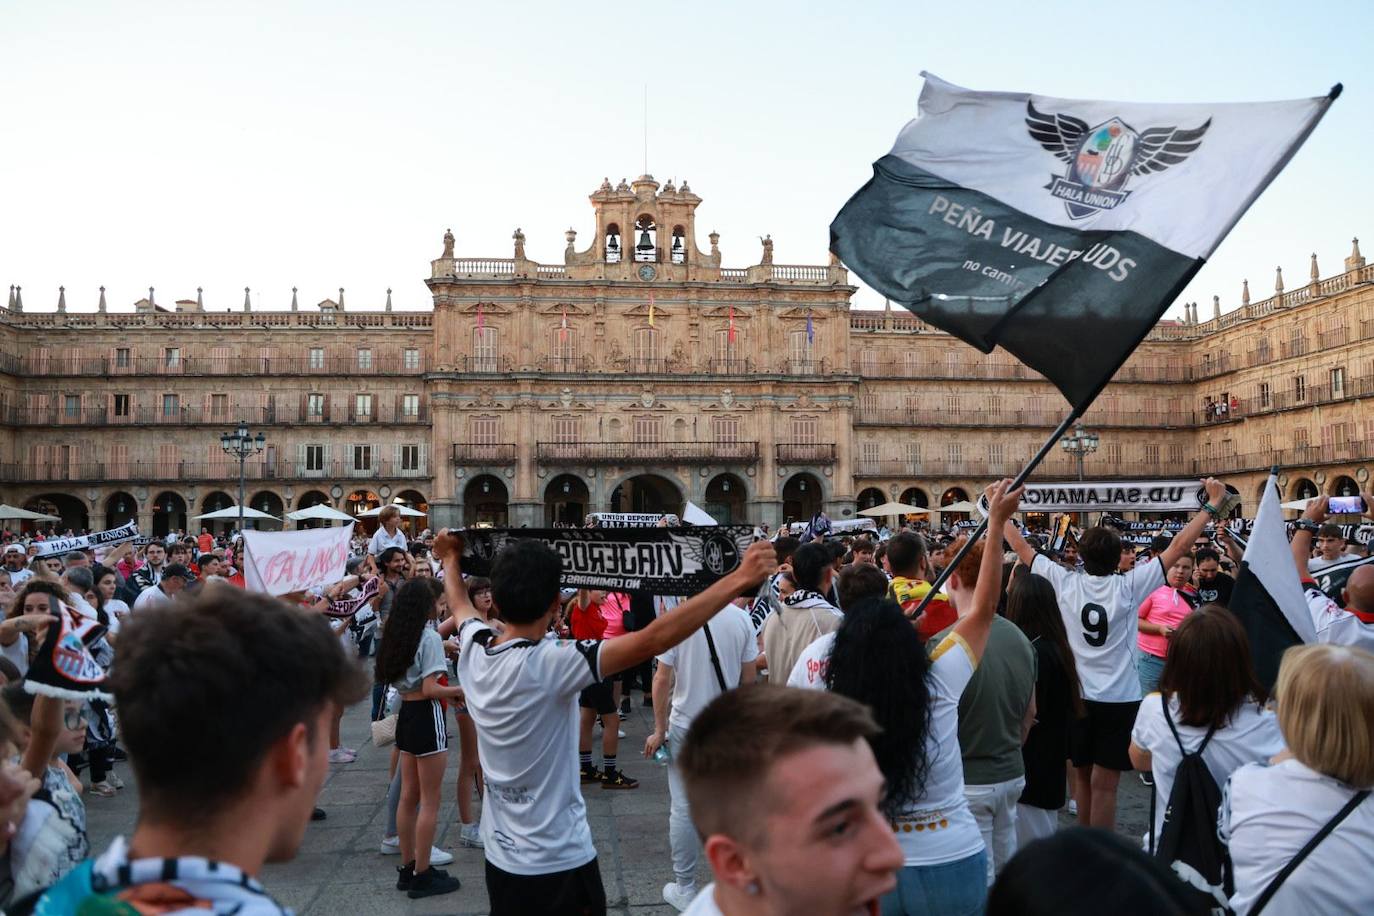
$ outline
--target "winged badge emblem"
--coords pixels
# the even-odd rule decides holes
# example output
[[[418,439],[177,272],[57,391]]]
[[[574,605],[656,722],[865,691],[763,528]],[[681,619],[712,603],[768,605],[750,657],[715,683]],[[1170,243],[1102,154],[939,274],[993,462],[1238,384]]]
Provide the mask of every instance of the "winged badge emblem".
[[[1026,122],[1029,135],[1068,166],[1066,176],[1055,176],[1046,188],[1054,197],[1063,199],[1070,219],[1082,219],[1117,206],[1131,194],[1124,187],[1132,177],[1157,173],[1181,162],[1199,148],[1211,122],[1210,118],[1197,128],[1155,127],[1139,131],[1117,117],[1092,127],[1080,119],[1063,113],[1047,114],[1039,111],[1028,100]]]

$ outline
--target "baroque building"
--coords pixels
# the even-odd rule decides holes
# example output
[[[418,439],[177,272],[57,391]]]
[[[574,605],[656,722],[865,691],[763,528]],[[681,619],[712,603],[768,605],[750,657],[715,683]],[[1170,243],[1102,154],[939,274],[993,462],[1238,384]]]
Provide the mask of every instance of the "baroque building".
[[[353,513],[397,499],[428,514],[413,525],[578,523],[588,511],[677,511],[690,499],[723,521],[783,522],[824,508],[837,519],[892,498],[932,508],[974,496],[990,477],[1015,474],[1068,411],[1050,384],[1001,351],[986,357],[902,310],[852,310],[849,274],[842,265],[778,265],[768,236],[752,266],[724,268],[718,234],[699,247],[696,193],[645,175],[631,183],[605,181],[590,197],[595,224],[585,244],[569,228],[562,264],[532,262],[517,228],[510,257],[458,257],[452,232],[429,270],[432,311],[402,311],[346,307],[344,292],[303,309],[293,289],[290,311],[252,310],[207,310],[199,296],[162,307],[152,290],[129,311],[109,311],[102,288],[95,311],[69,311],[61,289],[55,311],[25,311],[22,288],[14,286],[0,320],[0,494],[6,502],[59,514],[70,527],[100,529],[133,519],[151,533],[197,527],[192,516],[236,503],[239,466],[220,449],[219,434],[241,421],[267,436],[267,447],[243,466],[248,505],[275,515],[322,502]],[[1341,273],[1322,280],[1313,254],[1308,283],[1252,302],[1245,283],[1238,308],[1202,322],[1191,304],[1186,321],[1159,324],[1087,414],[1102,446],[1081,467],[1088,479],[1174,478],[1227,473],[1251,505],[1272,462],[1281,465],[1284,498],[1366,490],[1374,452],[1374,274],[1355,246]],[[1058,448],[1034,479],[1071,479],[1080,469]]]

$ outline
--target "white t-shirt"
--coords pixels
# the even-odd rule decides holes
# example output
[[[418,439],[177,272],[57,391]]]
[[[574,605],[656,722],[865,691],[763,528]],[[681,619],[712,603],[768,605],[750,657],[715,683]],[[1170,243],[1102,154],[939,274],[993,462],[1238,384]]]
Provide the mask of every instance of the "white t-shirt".
[[[1053,583],[1071,647],[1074,653],[1084,699],[1102,702],[1128,702],[1140,700],[1141,692],[1134,657],[1138,628],[1138,607],[1152,591],[1165,583],[1165,572],[1161,561],[1155,559],[1122,575],[1095,576],[1067,570],[1042,555],[1036,555],[1030,570]]]
[[[1321,589],[1309,584],[1304,589],[1305,597],[1319,643],[1352,646],[1374,651],[1374,625],[1367,624],[1332,600]]]
[[[122,600],[116,598],[105,602],[105,609],[111,620],[110,632],[118,632],[119,627],[122,623],[123,618],[127,616],[130,612],[130,606]]]
[[[1344,553],[1333,560],[1327,560],[1320,556],[1309,558],[1308,563],[1308,572],[1313,573],[1318,572],[1328,567],[1351,560],[1363,559],[1358,554],[1352,553]]]
[[[699,712],[722,692],[710,656],[710,650],[703,628],[657,657],[659,662],[673,667],[675,675],[668,726],[685,731]],[[757,642],[749,615],[745,610],[730,604],[713,616],[708,623],[727,689],[739,686],[742,667],[758,658]]]
[[[822,635],[807,646],[798,658],[786,682],[787,686],[811,689],[825,689],[825,677],[829,659],[836,635],[832,632]]]
[[[367,551],[374,556],[378,556],[387,549],[395,547],[405,550],[408,545],[406,537],[398,527],[394,534],[387,534],[385,527],[379,527],[369,541]]]
[[[12,662],[19,671],[21,676],[26,676],[29,666],[29,643],[27,634],[19,633],[16,641],[8,646],[0,645],[0,655]]]
[[[1218,786],[1222,787],[1232,772],[1246,763],[1266,762],[1284,749],[1285,743],[1274,714],[1251,701],[1243,704],[1226,726],[1216,730],[1201,755]],[[1159,693],[1150,693],[1141,704],[1131,736],[1132,743],[1152,754],[1152,770],[1159,802],[1156,806],[1155,827],[1157,837],[1161,831],[1174,777],[1183,757],[1163,715]],[[1194,751],[1206,735],[1207,728],[1182,724],[1179,700],[1175,696],[1170,699],[1170,716],[1184,745],[1190,752]]]
[[[961,636],[951,632],[932,652],[928,675],[931,710],[925,749],[928,769],[924,791],[906,812],[893,823],[894,832],[904,853],[906,865],[940,865],[965,859],[984,848],[982,837],[964,794],[963,766],[958,735],[958,702],[975,670],[973,654]]]
[[[1229,902],[1238,916],[1246,915],[1269,882],[1351,798],[1355,790],[1292,759],[1273,766],[1245,765],[1234,772],[1224,792],[1220,818],[1220,835],[1230,847],[1236,890]],[[1276,893],[1264,912],[1270,916],[1305,914],[1366,916],[1374,910],[1374,881],[1369,880],[1374,867],[1374,796],[1355,809],[1292,873]]]
[[[167,604],[173,599],[156,584],[142,591],[135,600],[132,610],[136,612]]]
[[[600,679],[599,641],[567,641],[548,636],[537,642],[522,639],[491,645],[497,635],[487,622],[471,617],[459,628],[460,654],[457,674],[465,689],[467,709],[476,726],[486,788],[481,824],[486,859],[497,868],[516,875],[536,875],[576,869],[596,857],[577,771],[578,722],[577,698],[580,691]]]
[[[714,896],[715,883],[706,884],[692,900],[687,909],[683,911],[682,916],[723,916],[723,912],[716,903]]]
[[[10,579],[12,587],[16,590],[35,574],[32,570],[25,567],[15,571],[9,571]]]

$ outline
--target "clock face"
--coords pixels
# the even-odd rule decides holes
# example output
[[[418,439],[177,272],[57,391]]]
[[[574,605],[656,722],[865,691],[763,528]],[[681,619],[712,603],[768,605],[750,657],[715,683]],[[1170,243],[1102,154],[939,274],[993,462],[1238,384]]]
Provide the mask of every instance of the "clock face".
[[[646,264],[640,267],[637,273],[642,281],[652,281],[656,275],[656,271],[654,267]]]

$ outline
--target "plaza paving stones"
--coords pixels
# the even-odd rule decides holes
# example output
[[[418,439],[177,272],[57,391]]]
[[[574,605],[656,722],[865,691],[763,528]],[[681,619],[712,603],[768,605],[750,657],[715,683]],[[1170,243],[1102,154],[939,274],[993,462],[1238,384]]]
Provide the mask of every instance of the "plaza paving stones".
[[[413,902],[393,888],[399,856],[383,856],[377,851],[387,818],[384,806],[390,750],[372,747],[365,703],[349,711],[343,722],[343,743],[360,751],[352,764],[332,765],[318,804],[329,813],[326,821],[310,824],[297,858],[290,862],[267,866],[260,878],[277,899],[301,914],[426,914],[485,914],[487,906],[481,851],[457,846],[458,823],[453,785],[458,761],[456,733],[452,747],[444,801],[440,809],[436,845],[453,852],[456,861],[446,869],[463,881],[460,892]],[[609,913],[625,916],[654,916],[676,912],[661,901],[661,886],[673,877],[667,834],[668,797],[665,770],[640,756],[644,738],[652,728],[651,711],[641,706],[636,693],[632,715],[625,724],[619,759],[620,767],[640,782],[639,790],[607,792],[593,786],[586,793],[588,816],[607,894]],[[136,792],[128,765],[121,762],[117,770],[128,786],[114,798],[86,797],[92,849],[102,850],[114,835],[131,833],[136,815]],[[1150,794],[1131,773],[1122,779],[1118,832],[1137,839],[1146,829]],[[698,877],[702,886],[710,880],[704,861]],[[1061,812],[1061,825],[1073,825],[1073,817]]]

